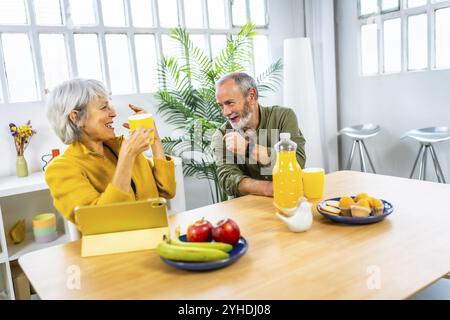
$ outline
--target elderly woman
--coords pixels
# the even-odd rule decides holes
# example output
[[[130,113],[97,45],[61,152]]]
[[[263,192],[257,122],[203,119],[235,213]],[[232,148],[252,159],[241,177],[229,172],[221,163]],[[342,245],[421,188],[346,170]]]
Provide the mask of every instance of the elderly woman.
[[[47,104],[49,120],[55,132],[64,143],[69,145],[64,154],[53,160],[46,169],[45,178],[50,189],[57,210],[74,223],[74,207],[84,205],[101,205],[126,201],[141,200],[161,196],[169,199],[174,197],[176,185],[173,160],[165,156],[160,138],[156,129],[148,130],[141,128],[131,133],[129,137],[115,136],[113,124],[116,113],[110,102],[108,92],[100,81],[86,79],[73,79],[58,86],[51,93]],[[142,153],[152,147],[153,161],[147,160]],[[135,113],[145,113],[141,108],[129,105]],[[155,130],[154,141],[150,141],[150,133]]]

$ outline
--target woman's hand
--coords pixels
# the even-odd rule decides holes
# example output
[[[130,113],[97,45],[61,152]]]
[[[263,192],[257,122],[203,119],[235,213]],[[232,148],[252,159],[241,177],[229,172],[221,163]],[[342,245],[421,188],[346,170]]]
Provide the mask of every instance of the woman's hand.
[[[149,132],[154,132],[154,140],[149,139],[149,144],[151,144],[152,152],[153,156],[157,158],[160,158],[165,159],[164,150],[157,128],[155,123],[153,130],[152,128]],[[145,114],[146,112],[143,108],[130,104],[129,105],[130,109],[133,110],[134,114]],[[123,126],[128,129],[130,129],[128,123],[124,123]]]
[[[144,152],[150,148],[150,133],[155,129],[149,129],[139,128],[132,132],[129,137],[125,139],[122,143],[121,149],[119,154],[119,158],[122,157],[129,157],[133,160],[139,155]]]

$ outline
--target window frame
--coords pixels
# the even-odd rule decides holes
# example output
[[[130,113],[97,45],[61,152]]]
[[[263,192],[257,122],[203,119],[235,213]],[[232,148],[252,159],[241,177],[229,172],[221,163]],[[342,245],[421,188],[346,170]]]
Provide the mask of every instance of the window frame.
[[[28,21],[27,25],[0,25],[0,33],[19,33],[26,34],[30,40],[37,94],[37,99],[29,102],[43,101],[46,91],[44,70],[39,39],[39,34],[60,34],[64,36],[70,78],[78,77],[78,66],[76,62],[76,55],[74,34],[96,34],[99,46],[99,53],[102,75],[102,80],[108,88],[111,88],[111,77],[110,77],[105,35],[110,34],[123,34],[127,36],[130,59],[132,86],[132,94],[147,94],[153,92],[143,91],[140,87],[134,36],[140,34],[150,34],[155,36],[156,60],[160,61],[163,55],[161,35],[170,35],[171,28],[161,28],[158,7],[158,0],[151,0],[154,27],[134,27],[130,0],[124,0],[126,26],[114,27],[104,25],[101,0],[94,0],[94,8],[97,24],[92,26],[68,26],[67,22],[70,17],[68,12],[69,0],[59,0],[62,13],[62,25],[37,25],[34,9],[34,0],[25,0],[25,8]],[[239,32],[241,26],[232,26],[232,0],[225,0],[225,11],[227,27],[211,29],[209,25],[208,0],[202,0],[205,28],[186,28],[184,0],[176,0],[178,7],[178,16],[179,26],[183,27],[191,34],[199,34],[205,36],[206,53],[212,56],[211,35],[226,35],[227,39]],[[0,40],[0,104],[24,103],[11,101],[9,94],[6,72],[4,63],[2,43]],[[266,26],[257,26],[258,35],[267,36],[270,41],[268,10],[268,0],[265,0]],[[249,17],[249,0],[246,0],[247,8],[247,14]],[[253,62],[250,70],[253,74],[255,67]]]
[[[357,38],[358,36],[357,44],[358,48],[359,74],[362,77],[370,77],[384,75],[389,75],[403,73],[443,70],[448,70],[450,67],[446,68],[436,68],[436,43],[435,20],[435,14],[437,10],[450,7],[450,0],[435,2],[435,0],[427,0],[427,5],[411,8],[407,7],[407,0],[399,0],[399,9],[381,12],[382,0],[378,0],[378,13],[362,16],[360,14],[361,0],[358,0],[357,7],[357,16],[358,24]],[[409,58],[408,53],[408,17],[425,13],[427,17],[428,55],[428,60],[427,67],[423,69],[413,70],[408,69]],[[384,21],[394,19],[401,18],[401,71],[395,72],[385,72],[384,59]],[[361,27],[366,24],[376,23],[378,25],[378,72],[375,74],[363,74],[362,61],[361,32]]]

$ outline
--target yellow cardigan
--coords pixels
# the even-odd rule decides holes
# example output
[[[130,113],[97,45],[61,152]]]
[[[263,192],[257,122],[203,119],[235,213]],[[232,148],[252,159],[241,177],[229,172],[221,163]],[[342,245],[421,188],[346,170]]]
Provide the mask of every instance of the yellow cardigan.
[[[169,157],[165,159],[154,158],[153,162],[149,160],[142,154],[136,158],[132,174],[132,179],[136,188],[136,195],[130,185],[129,192],[125,192],[112,184],[117,162],[90,150],[79,141],[68,146],[64,154],[56,158],[50,163],[45,172],[45,178],[53,198],[55,208],[70,221],[74,223],[74,207],[84,205],[100,205],[126,201],[141,200],[160,196],[169,199],[174,197],[176,189],[174,160]],[[120,136],[105,143],[118,155],[124,136]]]

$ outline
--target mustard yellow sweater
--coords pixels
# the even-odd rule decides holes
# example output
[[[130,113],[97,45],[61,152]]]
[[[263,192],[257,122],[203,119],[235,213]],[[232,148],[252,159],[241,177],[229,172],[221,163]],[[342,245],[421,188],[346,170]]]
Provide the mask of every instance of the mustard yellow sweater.
[[[136,158],[132,174],[132,179],[135,185],[136,194],[130,186],[129,192],[125,192],[112,184],[117,162],[113,157],[105,157],[89,150],[81,143],[77,142],[68,146],[64,154],[54,159],[46,169],[45,178],[53,198],[55,208],[70,221],[74,223],[74,207],[85,205],[100,205],[126,201],[141,200],[160,196],[169,199],[174,197],[176,189],[174,160],[169,157],[162,159],[155,158],[151,161],[141,155]],[[123,135],[105,143],[118,155],[123,139]]]

